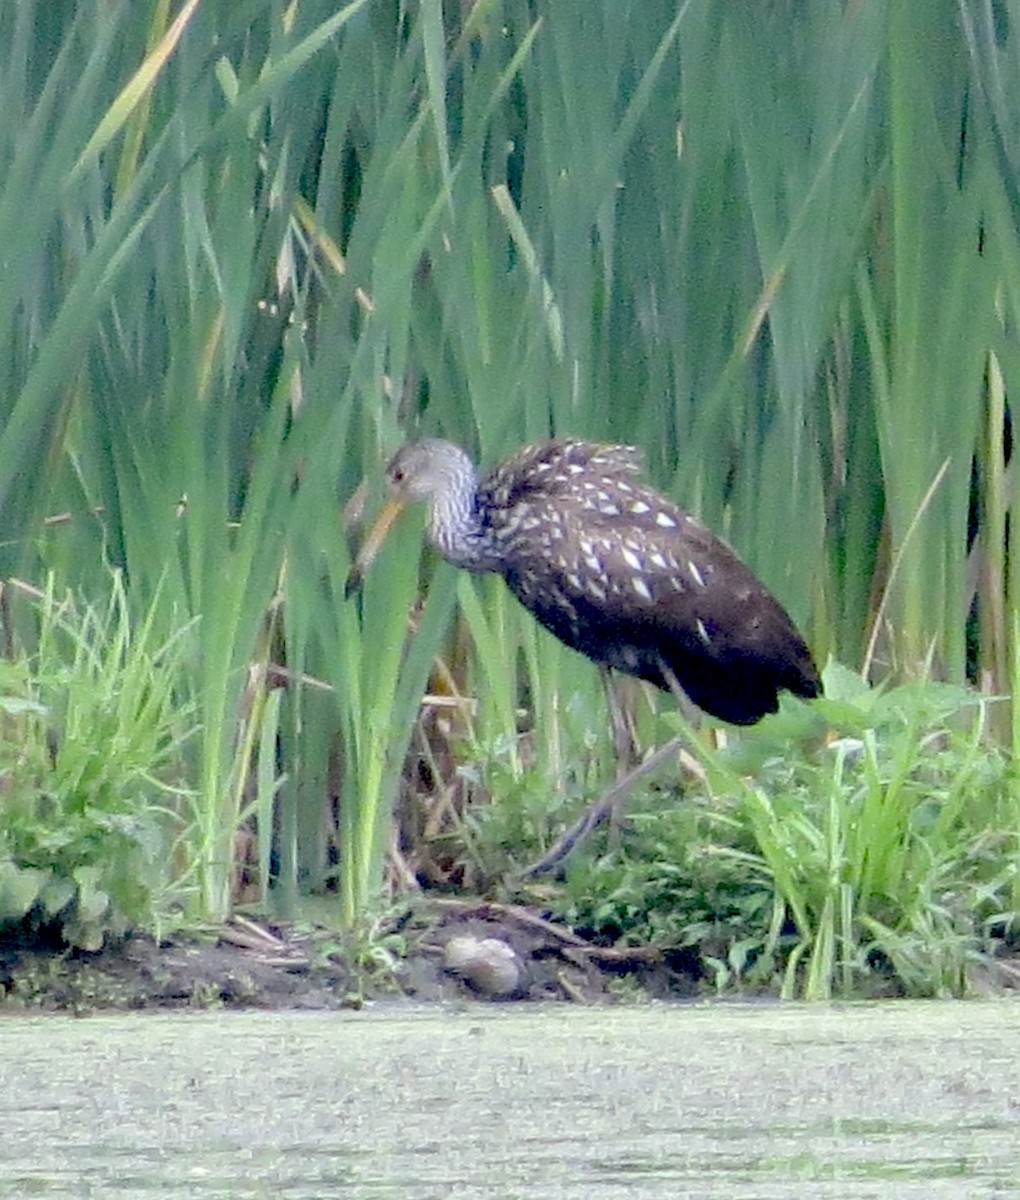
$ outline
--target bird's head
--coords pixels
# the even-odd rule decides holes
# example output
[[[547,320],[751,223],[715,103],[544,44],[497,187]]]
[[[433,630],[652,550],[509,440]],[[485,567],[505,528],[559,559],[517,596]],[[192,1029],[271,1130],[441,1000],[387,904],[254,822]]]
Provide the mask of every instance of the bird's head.
[[[394,454],[386,468],[388,494],[356,557],[345,586],[345,596],[349,597],[360,589],[365,572],[373,561],[398,516],[408,504],[427,501],[434,506],[457,493],[467,484],[473,487],[474,469],[468,456],[458,446],[443,440],[430,438],[407,443]]]
[[[473,474],[471,463],[464,451],[452,443],[438,439],[423,439],[405,444],[394,455],[386,467],[386,475],[391,497],[396,497],[404,504],[436,499],[453,487],[467,474]]]

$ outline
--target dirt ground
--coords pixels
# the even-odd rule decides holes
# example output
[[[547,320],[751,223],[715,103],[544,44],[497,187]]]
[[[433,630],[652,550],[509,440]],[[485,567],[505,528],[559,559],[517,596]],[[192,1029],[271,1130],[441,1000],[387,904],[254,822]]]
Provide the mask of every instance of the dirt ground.
[[[96,1011],[225,1007],[332,1009],[356,1007],[383,996],[403,996],[425,1002],[456,999],[606,1002],[622,995],[688,998],[698,993],[696,967],[651,948],[599,948],[526,907],[461,901],[430,901],[407,911],[394,921],[390,938],[364,948],[362,964],[352,963],[335,937],[324,930],[298,930],[241,917],[206,935],[176,935],[160,943],[145,935],[132,935],[97,953],[74,952],[40,944],[0,944],[0,1012],[61,1010],[84,1014]]]
[[[0,942],[0,1013],[62,1011],[80,1014],[113,1010],[237,1008],[333,1010],[358,1007],[384,997],[404,997],[418,1001],[551,1001],[603,1003],[621,999],[688,999],[713,992],[700,975],[696,954],[673,954],[650,947],[598,947],[526,906],[454,899],[428,899],[404,910],[377,939],[353,952],[324,928],[299,929],[239,916],[218,930],[176,935],[159,942],[146,935],[131,935],[97,953],[74,952],[27,940]],[[969,993],[987,994],[1020,989],[1020,956],[1015,948],[973,968],[967,981]]]

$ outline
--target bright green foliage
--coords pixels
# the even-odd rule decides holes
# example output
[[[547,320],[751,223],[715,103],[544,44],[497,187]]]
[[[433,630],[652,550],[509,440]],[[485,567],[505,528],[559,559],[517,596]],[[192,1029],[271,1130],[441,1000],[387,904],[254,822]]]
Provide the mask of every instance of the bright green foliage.
[[[195,736],[188,708],[178,696],[186,657],[194,651],[193,629],[184,629],[165,643],[153,620],[133,624],[120,580],[115,578],[106,607],[94,609],[48,591],[37,600],[38,650],[7,660],[0,669],[0,933],[13,926],[57,924],[68,945],[97,950],[107,936],[140,924],[151,928],[168,915],[171,899],[179,901],[185,886],[173,863],[173,850],[188,819],[191,798],[181,792],[180,781],[187,778],[187,743]]]
[[[966,990],[967,970],[989,946],[989,933],[1015,932],[1016,865],[1020,854],[1020,806],[1008,757],[987,745],[987,705],[959,687],[920,681],[883,692],[864,689],[854,677],[831,668],[826,674],[828,698],[807,712],[801,704],[766,722],[732,750],[700,753],[708,771],[708,789],[656,801],[654,814],[644,809],[627,856],[579,863],[568,876],[568,918],[597,931],[669,947],[698,946],[720,985],[778,983],[784,996],[817,999],[894,989],[910,995],[958,995]],[[823,716],[842,736],[809,747]]]

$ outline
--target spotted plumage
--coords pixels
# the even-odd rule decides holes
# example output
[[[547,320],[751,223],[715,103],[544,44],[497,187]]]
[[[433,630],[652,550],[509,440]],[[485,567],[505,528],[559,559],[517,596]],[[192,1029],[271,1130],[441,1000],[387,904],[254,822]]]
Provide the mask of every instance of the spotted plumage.
[[[551,633],[596,662],[641,678],[669,691],[672,679],[706,712],[735,724],[749,724],[776,710],[782,689],[809,698],[820,694],[820,683],[810,652],[782,606],[723,542],[671,500],[641,481],[641,459],[635,448],[568,440],[538,443],[523,448],[479,480],[469,457],[451,443],[430,439],[405,445],[388,464],[388,478],[400,501],[429,501],[428,535],[446,559],[468,570],[500,573],[516,597]]]

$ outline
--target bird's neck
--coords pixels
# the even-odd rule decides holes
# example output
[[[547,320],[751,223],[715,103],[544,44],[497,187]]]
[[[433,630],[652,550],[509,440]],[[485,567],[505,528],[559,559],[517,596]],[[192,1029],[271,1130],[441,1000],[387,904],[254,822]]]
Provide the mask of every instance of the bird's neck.
[[[479,572],[499,570],[499,560],[491,552],[478,504],[478,483],[476,471],[466,459],[461,466],[462,473],[456,484],[433,498],[428,515],[428,536],[444,559],[459,567]]]

